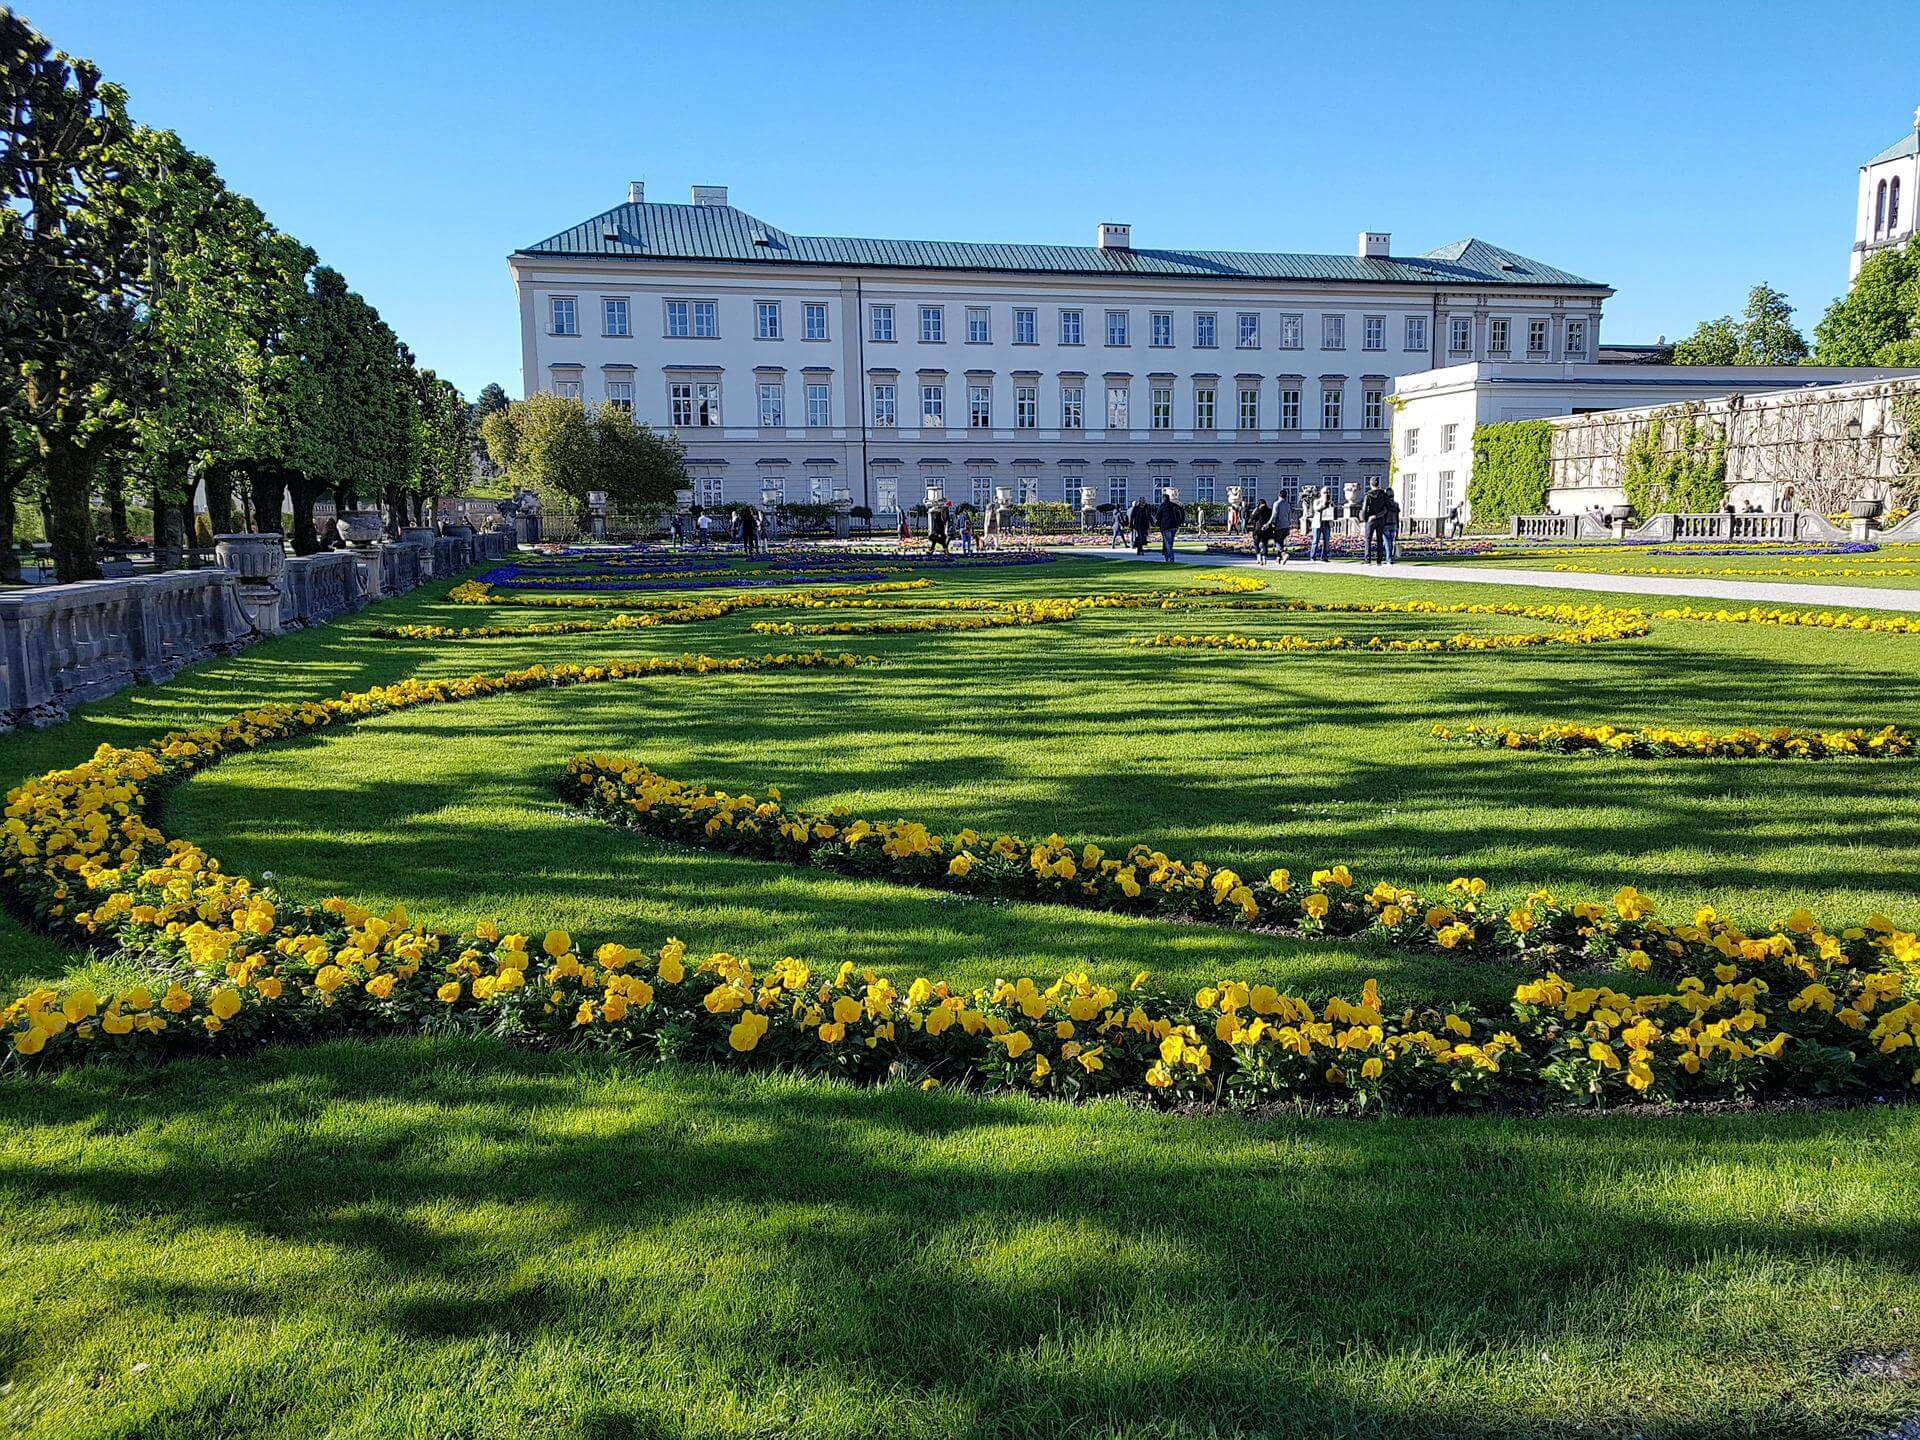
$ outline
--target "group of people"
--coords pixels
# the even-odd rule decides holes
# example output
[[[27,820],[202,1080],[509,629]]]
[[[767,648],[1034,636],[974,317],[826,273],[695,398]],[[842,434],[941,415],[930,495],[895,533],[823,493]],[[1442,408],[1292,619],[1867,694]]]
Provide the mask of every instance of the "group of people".
[[[945,555],[952,555],[952,544],[957,540],[963,557],[975,554],[975,533],[971,506],[955,507],[943,498],[928,505],[928,528],[929,554],[936,550]],[[909,512],[903,508],[900,512],[898,532],[902,551],[911,543],[912,531]],[[999,532],[996,524],[992,530],[996,539]]]
[[[1343,505],[1330,486],[1304,489],[1297,501],[1285,492],[1274,500],[1258,499],[1246,523],[1257,565],[1287,564],[1287,541],[1297,527],[1307,541],[1307,559],[1313,562],[1331,560],[1333,524]],[[1365,529],[1367,562],[1389,564],[1396,563],[1401,506],[1392,492],[1375,479],[1359,502],[1357,514]],[[1449,517],[1450,526],[1458,523],[1458,511]]]
[[[1123,525],[1129,534],[1136,554],[1143,555],[1150,541],[1150,534],[1156,527],[1160,532],[1163,558],[1168,562],[1175,561],[1174,545],[1177,532],[1187,521],[1187,513],[1172,490],[1164,490],[1157,503],[1151,503],[1144,497],[1136,497],[1131,506],[1124,509],[1115,506],[1113,544],[1121,545]]]

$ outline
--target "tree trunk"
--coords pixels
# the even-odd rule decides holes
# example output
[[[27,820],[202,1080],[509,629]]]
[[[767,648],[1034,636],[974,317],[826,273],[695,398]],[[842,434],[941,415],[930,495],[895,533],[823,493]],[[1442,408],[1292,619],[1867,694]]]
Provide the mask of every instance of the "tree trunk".
[[[15,526],[17,491],[12,477],[0,478],[0,581],[15,582],[20,581],[20,566],[15,544]]]
[[[399,536],[399,531],[406,523],[405,492],[396,485],[387,485],[384,492],[390,538],[397,540]]]
[[[286,472],[274,465],[264,464],[250,469],[249,475],[253,512],[253,528],[256,533],[284,533],[283,509],[286,491]]]
[[[292,531],[292,547],[295,555],[304,556],[316,553],[321,549],[315,530],[312,507],[327,487],[296,476],[292,479],[291,490],[293,512]]]
[[[110,537],[115,545],[123,548],[129,546],[131,541],[126,500],[124,475],[116,474],[104,486],[108,503]]]
[[[95,457],[83,449],[59,442],[43,446],[42,462],[47,492],[47,534],[59,580],[67,583],[100,578],[102,574],[94,541],[91,498]]]
[[[182,543],[178,510],[171,502],[156,501],[154,512],[154,549],[156,568],[162,571],[176,569],[182,559],[181,550]]]
[[[207,470],[203,477],[208,515],[213,534],[234,534],[234,509],[231,473],[223,466],[216,466]]]

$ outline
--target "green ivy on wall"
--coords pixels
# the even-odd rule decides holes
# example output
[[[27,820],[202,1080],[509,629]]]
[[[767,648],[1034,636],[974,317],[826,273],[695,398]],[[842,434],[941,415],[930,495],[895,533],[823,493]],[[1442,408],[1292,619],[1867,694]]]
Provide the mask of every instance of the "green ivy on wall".
[[[1473,472],[1467,492],[1475,526],[1498,524],[1512,516],[1543,513],[1549,486],[1552,427],[1546,420],[1526,420],[1477,425],[1473,433]]]
[[[1727,447],[1724,429],[1701,415],[1692,407],[1680,407],[1657,413],[1645,428],[1629,442],[1624,453],[1623,485],[1628,501],[1640,517],[1662,512],[1701,513],[1720,510],[1726,495]],[[1668,422],[1679,422],[1670,442]]]

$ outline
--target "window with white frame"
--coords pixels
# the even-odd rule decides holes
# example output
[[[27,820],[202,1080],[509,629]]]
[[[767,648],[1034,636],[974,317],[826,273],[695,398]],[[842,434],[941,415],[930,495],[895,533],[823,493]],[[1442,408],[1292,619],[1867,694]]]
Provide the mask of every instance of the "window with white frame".
[[[1172,487],[1173,477],[1171,469],[1163,465],[1150,470],[1149,475],[1148,499],[1157,502],[1166,495]]]
[[[1547,354],[1549,349],[1549,322],[1544,318],[1535,318],[1528,321],[1528,354],[1534,356],[1542,356]]]
[[[1370,315],[1363,318],[1363,349],[1370,351],[1379,351],[1386,349],[1385,336],[1386,320],[1384,316]]]
[[[1107,503],[1124,507],[1128,501],[1128,477],[1124,471],[1116,469],[1108,473],[1108,492]]]
[[[1322,382],[1322,403],[1321,430],[1326,431],[1340,431],[1343,427],[1343,387],[1336,382]]]
[[[1298,506],[1301,481],[1298,472],[1283,471],[1278,478],[1278,492]]]
[[[756,337],[762,340],[777,340],[781,338],[781,315],[779,302],[762,301],[755,303]]]
[[[578,335],[577,303],[575,297],[555,296],[551,298],[550,308],[551,330],[554,335],[569,336]]]
[[[803,339],[810,341],[823,341],[828,339],[828,306],[824,303],[810,302],[803,305]]]
[[[1037,344],[1037,311],[1031,308],[1016,308],[1013,312],[1013,344],[1030,345]]]
[[[1344,314],[1324,314],[1322,318],[1322,350],[1339,350],[1345,348]]]
[[[1441,428],[1441,452],[1450,453],[1454,451],[1456,447],[1459,427],[1457,423],[1446,423]]]
[[[1060,345],[1079,345],[1083,343],[1083,315],[1079,309],[1064,309],[1059,312]]]
[[[1568,360],[1584,356],[1586,352],[1586,322],[1582,320],[1571,320],[1566,321],[1565,344],[1565,355]]]
[[[890,304],[875,304],[870,307],[870,337],[872,341],[880,343],[892,342],[895,338],[895,307]]]
[[[1106,343],[1109,347],[1124,347],[1129,345],[1129,312],[1125,310],[1108,310],[1105,315]]]
[[[935,305],[919,307],[919,320],[920,340],[924,343],[944,343],[944,312],[942,307]]]
[[[872,424],[877,428],[894,428],[897,423],[897,385],[893,382],[876,382],[871,385],[872,397]]]
[[[1063,468],[1061,472],[1061,493],[1063,503],[1078,509],[1086,499],[1083,493],[1088,483],[1086,477],[1077,466],[1071,469]]]
[[[1510,320],[1504,317],[1492,317],[1489,322],[1488,343],[1489,354],[1506,356],[1510,350]]]
[[[1363,389],[1363,428],[1370,430],[1378,430],[1384,428],[1385,419],[1384,390],[1377,386],[1368,386]]]
[[[577,378],[562,378],[554,380],[554,393],[560,398],[564,399],[579,400],[583,399],[583,382]]]
[[[1408,427],[1403,434],[1403,455],[1410,457],[1418,455],[1420,450],[1421,431],[1419,427]]]
[[[1155,430],[1172,430],[1173,390],[1171,386],[1156,385],[1151,388],[1150,403],[1150,417],[1151,428]]]
[[[1301,428],[1301,389],[1296,385],[1283,385],[1279,392],[1279,428],[1283,430],[1297,430]]]
[[[1256,386],[1243,385],[1238,388],[1238,428],[1243,431],[1252,431],[1259,429],[1259,391]]]
[[[983,344],[990,342],[990,313],[987,307],[968,307],[965,314],[966,328],[966,338],[968,343]]]
[[[1173,314],[1168,311],[1155,311],[1150,313],[1150,345],[1154,348],[1170,348],[1173,344]]]
[[[1197,430],[1212,430],[1216,429],[1217,411],[1217,389],[1210,385],[1197,385],[1194,390],[1195,412],[1195,426]]]
[[[784,381],[761,381],[757,387],[759,422],[760,428],[778,428],[784,426]]]
[[[876,514],[897,514],[899,508],[898,501],[898,491],[899,481],[896,473],[877,474],[874,478],[875,506]]]
[[[670,338],[685,338],[691,336],[690,309],[689,303],[683,300],[668,300],[664,302],[665,322],[665,335]]]
[[[993,485],[993,474],[985,471],[975,471],[970,474],[970,484],[971,498],[976,510],[983,511],[992,499]]]
[[[634,382],[630,379],[610,379],[605,382],[606,402],[609,406],[631,414],[634,407]]]
[[[719,382],[698,382],[695,386],[694,396],[696,424],[702,427],[716,427],[721,424],[720,387]]]
[[[1038,386],[1031,384],[1020,384],[1015,386],[1015,428],[1029,430],[1037,428],[1038,396]]]
[[[1438,476],[1438,511],[1443,516],[1456,504],[1456,472],[1452,470],[1441,470]]]
[[[1125,430],[1129,428],[1129,388],[1124,385],[1109,385],[1107,389],[1107,429],[1112,430]]]
[[[1040,497],[1040,481],[1038,475],[1033,473],[1023,473],[1016,477],[1018,503],[1025,505],[1037,504]]]
[[[1410,315],[1405,318],[1404,350],[1412,352],[1425,352],[1428,348],[1427,317],[1422,315]]]
[[[1084,423],[1084,386],[1079,384],[1062,384],[1061,389],[1061,429],[1082,430]]]
[[[829,470],[821,466],[809,466],[807,471],[808,493],[809,502],[815,504],[831,503],[832,476]]]
[[[830,382],[809,381],[806,386],[807,426],[816,429],[829,428],[831,424],[831,389]]]
[[[1472,353],[1472,322],[1470,317],[1456,317],[1449,320],[1449,352],[1455,354]]]
[[[1213,312],[1195,312],[1193,317],[1194,327],[1194,348],[1217,348],[1217,318]]]
[[[761,470],[761,485],[763,498],[774,505],[785,503],[787,474],[784,463],[777,465],[766,465]]]
[[[1284,314],[1279,317],[1279,347],[1284,350],[1299,350],[1304,348],[1304,320],[1301,314]]]
[[[944,410],[944,384],[934,383],[923,383],[921,387],[921,425],[925,428],[943,428],[945,423]]]
[[[1200,504],[1212,504],[1216,497],[1216,475],[1210,470],[1196,473],[1194,480],[1194,500]]]
[[[629,303],[625,297],[603,297],[603,334],[608,337],[625,338],[631,335]]]
[[[696,482],[697,488],[696,501],[704,509],[720,508],[724,503],[724,480],[717,476],[702,476]]]
[[[992,422],[992,394],[990,384],[970,384],[967,388],[968,410],[968,424],[970,429],[990,429]]]
[[[1248,349],[1260,349],[1260,316],[1258,312],[1239,312],[1236,317],[1237,329],[1237,348]]]
[[[1234,483],[1242,490],[1243,503],[1250,508],[1259,500],[1259,471],[1250,466],[1237,472]]]
[[[692,306],[693,338],[718,338],[717,307],[717,301],[693,301]]]
[[[671,425],[678,428],[687,428],[695,425],[694,390],[692,382],[670,382],[669,387],[669,412]]]

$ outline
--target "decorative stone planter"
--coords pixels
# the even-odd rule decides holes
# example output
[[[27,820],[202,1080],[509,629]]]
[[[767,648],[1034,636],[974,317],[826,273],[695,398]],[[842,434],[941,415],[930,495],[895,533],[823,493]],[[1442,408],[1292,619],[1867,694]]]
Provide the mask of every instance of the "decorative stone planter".
[[[350,511],[339,514],[336,518],[346,544],[356,547],[375,545],[383,538],[385,527],[384,517],[378,511]]]
[[[431,527],[405,527],[400,532],[400,542],[417,548],[419,555],[419,580],[424,581],[431,578],[435,572],[434,561],[434,548],[437,535]]]
[[[1878,498],[1862,498],[1849,502],[1848,512],[1851,519],[1860,520],[1877,520],[1885,511],[1885,500]]]
[[[1609,509],[1609,516],[1615,523],[1621,523],[1631,519],[1633,511],[1631,504],[1612,505]]]
[[[221,566],[235,571],[243,581],[270,582],[277,580],[285,570],[286,555],[282,537],[277,534],[220,534],[214,537],[216,557]]]

